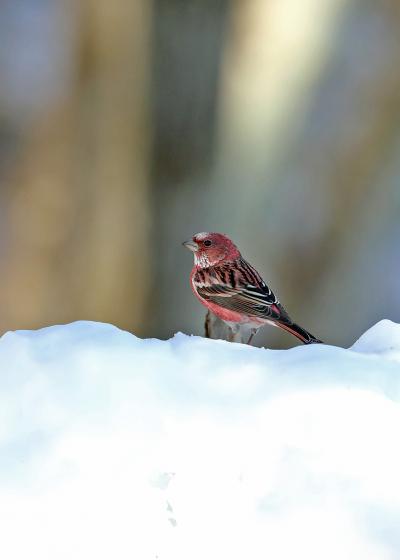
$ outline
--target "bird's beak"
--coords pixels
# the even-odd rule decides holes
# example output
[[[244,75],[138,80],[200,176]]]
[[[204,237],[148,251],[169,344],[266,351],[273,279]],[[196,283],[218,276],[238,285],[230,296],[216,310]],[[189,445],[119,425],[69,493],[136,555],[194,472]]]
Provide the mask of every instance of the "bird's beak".
[[[182,243],[182,245],[186,247],[188,249],[193,252],[196,252],[199,248],[198,244],[196,242],[192,241],[187,241]]]

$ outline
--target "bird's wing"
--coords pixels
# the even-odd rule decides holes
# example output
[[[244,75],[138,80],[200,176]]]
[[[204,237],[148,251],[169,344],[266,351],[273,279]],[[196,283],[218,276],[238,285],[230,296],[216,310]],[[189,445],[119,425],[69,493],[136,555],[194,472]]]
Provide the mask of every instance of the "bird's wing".
[[[286,312],[273,293],[254,269],[242,259],[232,267],[214,267],[208,279],[206,271],[198,278],[194,277],[193,282],[199,296],[205,300],[229,310],[265,319],[276,320],[289,319]]]

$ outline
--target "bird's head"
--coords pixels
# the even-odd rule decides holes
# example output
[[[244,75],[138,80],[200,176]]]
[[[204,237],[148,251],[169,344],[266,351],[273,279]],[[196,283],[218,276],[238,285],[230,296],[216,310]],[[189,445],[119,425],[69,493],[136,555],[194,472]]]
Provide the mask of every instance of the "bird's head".
[[[232,241],[226,236],[220,233],[206,233],[202,232],[193,236],[191,240],[183,243],[183,245],[194,253],[194,259],[195,265],[201,268],[205,268],[216,265],[223,262],[228,262],[236,260],[240,255],[239,251]]]

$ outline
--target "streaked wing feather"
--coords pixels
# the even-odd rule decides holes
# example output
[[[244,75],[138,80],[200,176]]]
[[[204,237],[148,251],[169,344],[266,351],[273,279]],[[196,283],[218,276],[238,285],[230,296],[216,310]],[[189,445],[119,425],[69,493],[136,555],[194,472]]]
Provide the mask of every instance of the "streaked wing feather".
[[[245,293],[236,291],[233,295],[231,290],[224,295],[212,295],[204,293],[204,289],[199,289],[199,295],[205,299],[226,309],[247,315],[262,318],[278,319],[281,315],[275,309],[271,307],[271,304],[261,303],[256,303],[254,298],[248,298]]]
[[[214,284],[210,286],[196,286],[197,291],[200,296],[204,299],[210,299],[217,296],[227,298],[234,296],[237,292],[237,290],[231,287],[224,284]]]
[[[237,282],[235,287],[228,285],[223,282],[216,284],[214,279],[214,283],[207,286],[200,282],[196,287],[199,296],[208,301],[229,310],[261,318],[279,319],[281,316],[280,305],[273,293],[265,285],[261,285],[260,287],[248,284],[241,284]]]
[[[217,304],[225,308],[250,316],[264,318],[278,319],[280,315],[269,305],[254,304],[253,302],[248,301],[239,294],[228,298],[216,297],[212,298],[212,302]]]

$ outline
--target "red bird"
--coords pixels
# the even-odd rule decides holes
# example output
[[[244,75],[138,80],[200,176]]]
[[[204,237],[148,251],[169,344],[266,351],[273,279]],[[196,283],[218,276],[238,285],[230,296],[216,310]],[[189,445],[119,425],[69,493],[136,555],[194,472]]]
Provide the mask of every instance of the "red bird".
[[[291,333],[305,344],[322,342],[293,322],[284,308],[256,270],[243,259],[238,249],[228,237],[219,233],[197,233],[191,240],[182,244],[194,253],[194,265],[190,278],[193,292],[200,302],[228,325],[233,334],[244,330],[249,332],[248,345],[260,327],[270,324],[281,328]]]

